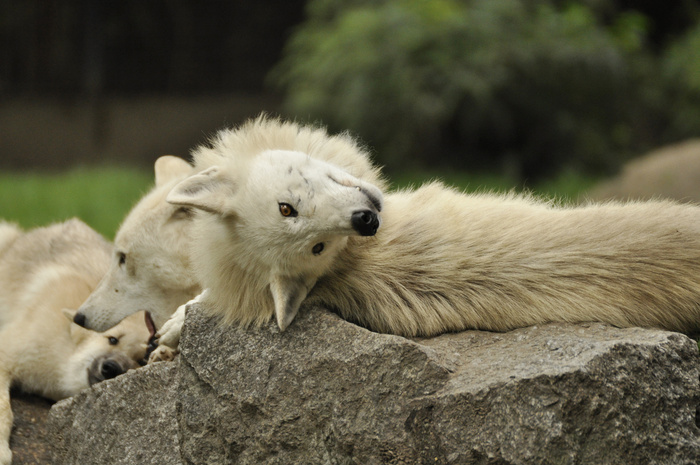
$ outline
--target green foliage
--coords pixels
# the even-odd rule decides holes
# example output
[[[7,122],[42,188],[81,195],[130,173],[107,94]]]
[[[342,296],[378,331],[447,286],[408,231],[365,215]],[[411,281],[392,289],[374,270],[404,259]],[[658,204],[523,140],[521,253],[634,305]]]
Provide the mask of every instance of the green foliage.
[[[153,175],[145,171],[134,169],[102,167],[98,168],[82,168],[59,174],[25,173],[0,173],[0,219],[17,223],[25,229],[41,226],[75,217],[79,218],[108,238],[112,239],[119,225],[128,211],[148,188],[153,181]]]
[[[667,87],[667,92],[663,95],[668,99],[665,104],[673,107],[672,119],[669,126],[670,138],[677,134],[695,134],[700,126],[700,24],[698,24],[674,44],[665,53],[662,62],[663,75],[661,76]]]
[[[514,0],[394,0],[373,1],[310,0],[307,20],[290,39],[283,59],[271,76],[286,92],[288,112],[319,120],[337,129],[352,129],[377,149],[379,159],[391,171],[399,167],[431,167],[443,165],[464,168],[498,168],[524,180],[566,169],[577,169],[598,172],[616,167],[622,156],[647,148],[648,134],[665,115],[642,116],[656,103],[654,110],[665,112],[647,86],[652,75],[651,56],[644,49],[648,21],[638,13],[621,13],[604,26],[590,7],[581,3]]]

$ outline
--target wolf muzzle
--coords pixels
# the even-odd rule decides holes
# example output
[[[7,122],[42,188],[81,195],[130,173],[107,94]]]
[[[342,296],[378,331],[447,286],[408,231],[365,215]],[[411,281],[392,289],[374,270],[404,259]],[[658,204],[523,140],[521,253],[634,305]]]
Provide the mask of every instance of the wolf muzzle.
[[[355,211],[351,217],[351,225],[356,232],[362,236],[371,236],[375,235],[380,225],[380,221],[378,215],[374,212],[369,210]]]
[[[88,369],[88,381],[90,385],[92,385],[105,380],[114,378],[124,373],[132,368],[136,368],[136,363],[125,355],[117,353],[115,354],[102,355],[94,360]]]
[[[85,314],[79,312],[75,314],[73,319],[74,323],[82,327],[86,327],[86,318]]]

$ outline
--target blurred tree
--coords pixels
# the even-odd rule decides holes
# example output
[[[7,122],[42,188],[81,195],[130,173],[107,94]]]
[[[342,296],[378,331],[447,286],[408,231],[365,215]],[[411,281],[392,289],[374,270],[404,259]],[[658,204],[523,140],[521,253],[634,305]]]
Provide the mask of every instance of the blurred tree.
[[[287,107],[291,113],[319,118],[337,128],[351,128],[377,147],[381,161],[390,168],[444,164],[454,167],[499,167],[517,176],[531,180],[563,168],[598,170],[611,168],[617,162],[609,155],[631,149],[634,130],[631,118],[640,112],[637,90],[638,71],[632,59],[644,60],[645,17],[633,12],[620,15],[610,27],[601,27],[590,7],[569,1],[560,7],[546,1],[502,0],[432,0],[368,1],[312,0],[308,5],[308,20],[289,41],[284,58],[271,77],[287,91]]]
[[[289,112],[295,117],[322,119],[336,129],[352,129],[376,147],[389,168],[416,165],[499,168],[528,180],[561,169],[611,170],[625,155],[699,133],[700,90],[697,83],[697,43],[700,0],[462,0],[308,0],[304,25],[298,27],[271,79],[286,92]],[[302,18],[305,0],[251,2],[246,0],[150,0],[0,0],[0,97],[41,94],[98,97],[103,94],[258,92],[267,92],[263,78],[282,55],[282,46]]]
[[[691,134],[696,133],[700,127],[700,24],[696,24],[694,28],[689,31],[682,37],[673,43],[664,54],[662,64],[663,76],[659,76],[666,86],[667,91],[664,95],[670,96],[659,104],[670,108],[672,117],[666,138],[673,140],[676,134]]]
[[[614,23],[621,13],[630,12],[637,12],[647,17],[649,43],[654,51],[659,51],[685,33],[685,31],[694,26],[700,15],[700,2],[696,0],[676,0],[672,2],[663,2],[656,0],[579,0],[590,8],[603,24],[609,25]],[[561,6],[571,2],[571,0],[557,0],[557,4]]]

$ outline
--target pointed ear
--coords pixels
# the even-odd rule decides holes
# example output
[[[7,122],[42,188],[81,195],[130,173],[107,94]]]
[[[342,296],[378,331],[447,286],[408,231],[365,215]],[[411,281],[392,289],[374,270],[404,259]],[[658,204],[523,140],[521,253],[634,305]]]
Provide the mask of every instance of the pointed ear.
[[[74,320],[74,317],[77,312],[77,310],[72,309],[68,309],[64,308],[63,310],[62,308],[62,314],[71,322],[75,321]]]
[[[154,167],[155,173],[155,183],[157,187],[165,184],[176,178],[181,178],[188,175],[192,172],[192,166],[184,160],[178,157],[167,155],[158,158],[155,163]]]
[[[221,214],[230,213],[226,208],[227,202],[236,192],[234,181],[226,179],[221,175],[218,166],[213,166],[197,174],[190,176],[174,186],[166,198],[166,201],[173,204],[197,208],[209,212]]]
[[[70,335],[73,341],[76,345],[80,344],[87,336],[95,333],[92,331],[84,328],[74,323],[73,319],[78,310],[62,308],[62,313],[70,322],[69,327]]]
[[[277,275],[273,275],[270,284],[270,288],[274,299],[276,319],[281,332],[285,330],[293,320],[297,314],[301,304],[315,283],[315,279],[294,278]]]

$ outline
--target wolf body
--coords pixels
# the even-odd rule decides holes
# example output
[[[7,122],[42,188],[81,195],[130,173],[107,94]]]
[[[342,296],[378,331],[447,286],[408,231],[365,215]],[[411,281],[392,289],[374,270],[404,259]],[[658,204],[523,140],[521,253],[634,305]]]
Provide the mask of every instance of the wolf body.
[[[11,461],[9,440],[13,419],[10,404],[10,388],[15,387],[21,390],[55,400],[71,396],[97,382],[114,377],[136,366],[144,358],[150,333],[144,320],[144,314],[135,315],[103,333],[89,331],[70,322],[75,310],[89,295],[107,269],[111,253],[111,245],[98,234],[79,220],[71,221],[33,230],[25,233],[12,224],[0,223],[0,355],[0,465],[9,465]]]
[[[576,322],[599,321],[618,326],[647,326],[689,333],[697,331],[700,321],[700,207],[669,202],[612,203],[565,208],[530,196],[487,194],[466,195],[435,183],[416,189],[383,195],[383,183],[363,150],[345,138],[343,149],[327,155],[321,149],[334,145],[324,131],[261,118],[240,128],[222,132],[210,145],[194,152],[195,169],[201,172],[177,184],[166,200],[200,210],[194,221],[192,258],[199,282],[208,290],[202,298],[208,308],[228,322],[259,325],[275,316],[282,331],[293,319],[302,303],[326,306],[346,318],[375,331],[406,336],[431,336],[446,332],[476,329],[501,331],[553,321]],[[314,134],[315,144],[277,144],[278,133],[297,135]],[[376,233],[354,222],[357,212],[368,212],[382,220]]]

